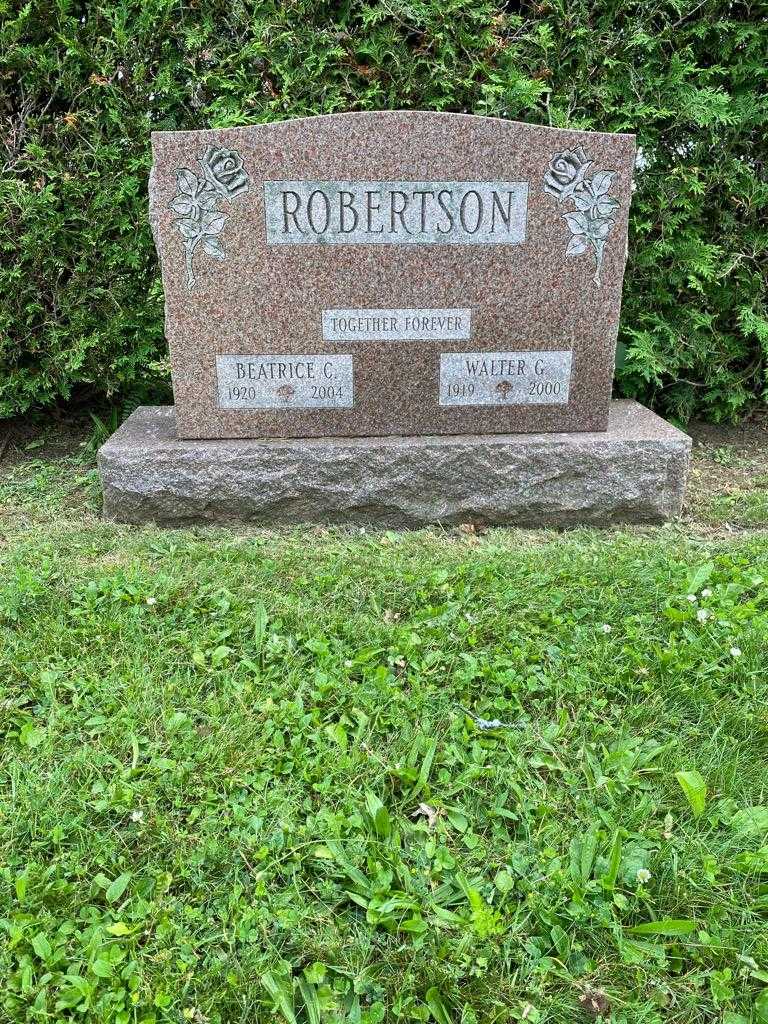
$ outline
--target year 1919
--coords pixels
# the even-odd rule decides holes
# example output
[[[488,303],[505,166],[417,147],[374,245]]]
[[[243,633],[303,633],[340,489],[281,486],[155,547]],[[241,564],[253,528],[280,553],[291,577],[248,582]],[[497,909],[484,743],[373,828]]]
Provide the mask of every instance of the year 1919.
[[[475,387],[474,383],[456,382],[447,384],[447,397],[471,397],[475,392]]]

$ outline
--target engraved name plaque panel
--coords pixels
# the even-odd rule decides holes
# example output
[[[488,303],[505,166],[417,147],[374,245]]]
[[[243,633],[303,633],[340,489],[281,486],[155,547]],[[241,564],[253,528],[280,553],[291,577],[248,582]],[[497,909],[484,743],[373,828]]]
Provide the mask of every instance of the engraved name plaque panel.
[[[349,408],[353,406],[353,361],[350,355],[317,354],[297,356],[288,354],[263,356],[217,355],[218,404],[221,409]]]
[[[440,404],[447,406],[490,406],[549,404],[563,404],[568,402],[571,368],[571,351],[531,351],[527,352],[498,352],[442,353],[440,360]]]
[[[624,269],[635,146],[633,136],[554,129],[476,116],[415,111],[339,114],[218,130],[154,133],[149,213],[162,269],[178,435],[191,438],[403,435],[606,430]]]

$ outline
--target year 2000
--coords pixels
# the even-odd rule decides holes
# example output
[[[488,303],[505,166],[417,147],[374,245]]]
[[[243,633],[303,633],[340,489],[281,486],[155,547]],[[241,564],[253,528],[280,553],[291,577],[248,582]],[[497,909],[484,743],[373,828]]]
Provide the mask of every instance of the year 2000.
[[[551,382],[534,381],[530,383],[528,395],[540,397],[544,396],[555,396],[561,393],[562,386],[559,381]]]

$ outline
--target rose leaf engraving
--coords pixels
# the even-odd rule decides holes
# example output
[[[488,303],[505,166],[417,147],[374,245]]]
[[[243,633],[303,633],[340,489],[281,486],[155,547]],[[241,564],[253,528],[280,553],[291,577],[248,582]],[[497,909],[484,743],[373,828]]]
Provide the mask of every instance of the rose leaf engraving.
[[[608,195],[617,176],[617,172],[612,170],[600,170],[587,177],[587,172],[593,164],[581,146],[571,150],[565,150],[553,156],[543,179],[544,191],[555,198],[559,204],[569,199],[577,210],[562,214],[573,236],[565,249],[565,257],[581,255],[591,249],[595,260],[594,282],[599,287],[601,283],[600,275],[606,241],[614,221],[614,216],[620,205],[615,197]]]
[[[243,168],[243,160],[236,151],[210,145],[199,160],[202,171],[202,178],[188,168],[181,168],[176,171],[177,193],[169,205],[171,210],[179,216],[174,221],[184,241],[187,289],[192,290],[196,283],[192,259],[199,246],[205,254],[215,259],[222,260],[226,258],[226,252],[219,236],[228,218],[216,208],[221,200],[231,200],[249,189],[250,180]]]
[[[586,236],[581,234],[575,234],[570,240],[566,249],[565,256],[574,255],[579,255],[587,251],[589,244]]]

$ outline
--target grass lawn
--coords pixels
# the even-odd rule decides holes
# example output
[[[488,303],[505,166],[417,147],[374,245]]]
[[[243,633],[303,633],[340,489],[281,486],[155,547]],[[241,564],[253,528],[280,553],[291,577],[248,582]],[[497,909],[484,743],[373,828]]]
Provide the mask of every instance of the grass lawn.
[[[768,1022],[768,540],[765,504],[749,498],[765,469],[759,451],[729,462],[722,445],[699,452],[685,522],[659,529],[555,532],[433,530],[408,533],[132,529],[99,521],[97,485],[87,450],[50,459],[33,439],[0,481],[0,1021],[228,1024],[429,1021],[439,1024],[611,1020],[627,1024]],[[718,466],[728,479],[719,490],[712,482]]]

